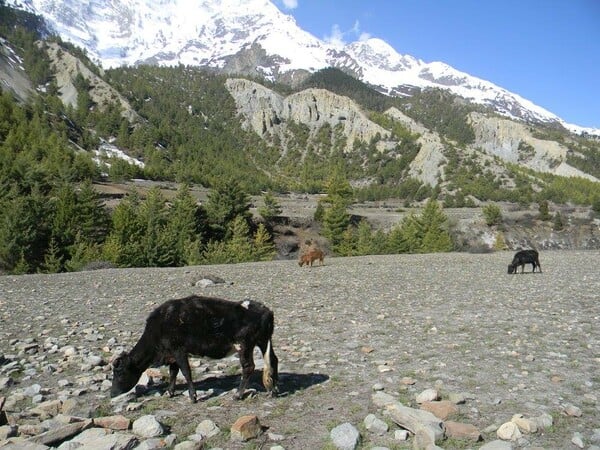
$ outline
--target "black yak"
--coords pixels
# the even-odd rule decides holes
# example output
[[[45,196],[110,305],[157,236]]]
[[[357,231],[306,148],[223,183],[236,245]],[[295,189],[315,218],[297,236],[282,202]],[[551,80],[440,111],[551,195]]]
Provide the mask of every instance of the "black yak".
[[[267,391],[273,395],[277,394],[278,368],[278,360],[272,347],[272,336],[274,329],[274,317],[272,311],[258,302],[249,300],[234,302],[221,299],[193,295],[185,298],[166,301],[149,314],[143,334],[130,352],[119,356],[113,362],[113,377],[111,391],[111,397],[127,392],[134,387],[144,370],[154,364],[169,365],[170,378],[168,389],[170,396],[174,394],[177,373],[180,369],[187,382],[190,400],[196,402],[196,394],[191,375],[188,355],[201,356],[217,359],[225,357],[235,352],[238,353],[242,369],[242,378],[236,393],[236,398],[242,398],[255,367],[253,356],[255,346],[259,347],[263,355],[264,365],[262,381]]]
[[[542,272],[541,267],[539,260],[539,253],[535,250],[521,250],[516,253],[512,261],[508,266],[508,274],[516,273],[519,266],[522,268],[521,273],[524,273],[525,264],[532,264],[533,268],[533,273],[538,268],[540,273]]]

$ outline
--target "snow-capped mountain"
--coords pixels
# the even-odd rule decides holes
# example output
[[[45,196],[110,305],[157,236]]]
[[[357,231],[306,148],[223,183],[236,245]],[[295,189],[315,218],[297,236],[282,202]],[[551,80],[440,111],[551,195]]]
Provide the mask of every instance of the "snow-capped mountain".
[[[10,0],[6,3],[44,17],[51,28],[65,40],[86,49],[91,59],[108,68],[125,65],[149,64],[205,66],[233,73],[247,73],[290,83],[311,72],[330,66],[341,68],[367,83],[390,95],[402,95],[408,88],[442,87],[477,103],[488,105],[504,115],[525,121],[557,122],[574,132],[586,132],[600,135],[600,130],[588,129],[564,123],[559,117],[527,100],[492,83],[459,71],[441,62],[428,63],[408,55],[402,55],[385,42],[375,38],[354,42],[341,47],[326,43],[300,28],[292,17],[282,13],[270,0],[88,0]]]

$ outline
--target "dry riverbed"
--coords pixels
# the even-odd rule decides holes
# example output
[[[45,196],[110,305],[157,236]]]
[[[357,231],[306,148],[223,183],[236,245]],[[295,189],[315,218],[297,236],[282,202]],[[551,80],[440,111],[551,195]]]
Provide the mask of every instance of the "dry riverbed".
[[[543,273],[510,275],[505,272],[513,253],[370,256],[351,258],[326,258],[324,267],[301,268],[293,261],[160,269],[114,269],[54,275],[0,276],[0,396],[5,398],[3,409],[13,433],[28,437],[43,433],[42,421],[51,418],[30,411],[59,399],[56,414],[73,417],[123,416],[131,420],[150,414],[162,424],[161,445],[185,441],[202,421],[209,420],[221,431],[204,440],[206,447],[311,449],[336,448],[330,432],[345,423],[360,434],[359,447],[413,448],[414,436],[402,441],[401,428],[373,396],[381,393],[417,411],[422,407],[416,396],[431,389],[454,406],[445,420],[473,426],[483,439],[452,437],[437,441],[441,448],[481,448],[498,439],[497,430],[519,413],[525,419],[551,419],[533,432],[520,430],[521,435],[497,448],[599,448],[600,436],[600,251],[547,251],[540,254]],[[161,397],[162,385],[148,387],[144,394],[127,402],[111,402],[108,397],[111,374],[109,362],[114,354],[135,344],[149,312],[164,300],[196,293],[236,300],[250,298],[261,301],[274,310],[276,321],[274,343],[280,362],[280,398],[268,398],[260,384],[260,373],[254,374],[252,386],[257,392],[240,402],[232,399],[240,374],[237,358],[193,361],[196,385],[205,400],[191,406],[180,383],[176,398]],[[243,415],[256,415],[266,432],[244,443],[231,440],[230,427]],[[198,280],[219,276],[224,282],[201,288]],[[371,414],[385,424],[387,432],[364,420]],[[151,449],[154,441],[137,436],[137,441]],[[259,373],[262,360],[256,357]]]

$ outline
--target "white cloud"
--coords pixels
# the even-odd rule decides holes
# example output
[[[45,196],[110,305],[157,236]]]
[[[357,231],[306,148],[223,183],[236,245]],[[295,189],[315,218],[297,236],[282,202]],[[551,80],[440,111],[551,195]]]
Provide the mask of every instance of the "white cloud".
[[[371,38],[371,34],[367,32],[361,31],[360,24],[358,20],[356,20],[351,28],[346,31],[341,30],[338,24],[335,24],[332,26],[330,35],[327,35],[322,39],[329,44],[338,47],[342,47],[346,45],[346,39],[357,39],[360,41],[364,41]]]
[[[338,25],[334,24],[331,29],[331,34],[324,37],[324,41],[333,46],[338,47],[342,47],[345,45],[344,36],[345,33],[343,33]]]
[[[285,8],[288,9],[294,9],[298,7],[298,1],[296,0],[282,0],[282,2]]]

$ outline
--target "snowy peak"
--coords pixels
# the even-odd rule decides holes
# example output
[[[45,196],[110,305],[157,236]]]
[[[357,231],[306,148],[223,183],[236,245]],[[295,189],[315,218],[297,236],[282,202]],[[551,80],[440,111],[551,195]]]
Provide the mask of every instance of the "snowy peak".
[[[269,0],[114,0],[7,0],[7,4],[28,10],[44,17],[51,28],[65,40],[85,48],[91,59],[107,68],[136,64],[183,65],[210,67],[232,73],[245,73],[287,82],[298,79],[296,72],[313,72],[329,66],[341,68],[363,81],[390,95],[403,95],[412,88],[442,87],[472,101],[490,106],[500,113],[515,119],[559,123],[576,132],[585,131],[600,135],[600,130],[591,130],[565,124],[559,117],[523,98],[489,82],[459,71],[441,62],[426,63],[412,56],[400,54],[386,42],[377,38],[365,39],[343,46],[326,43],[300,28],[292,17],[283,13]]]

